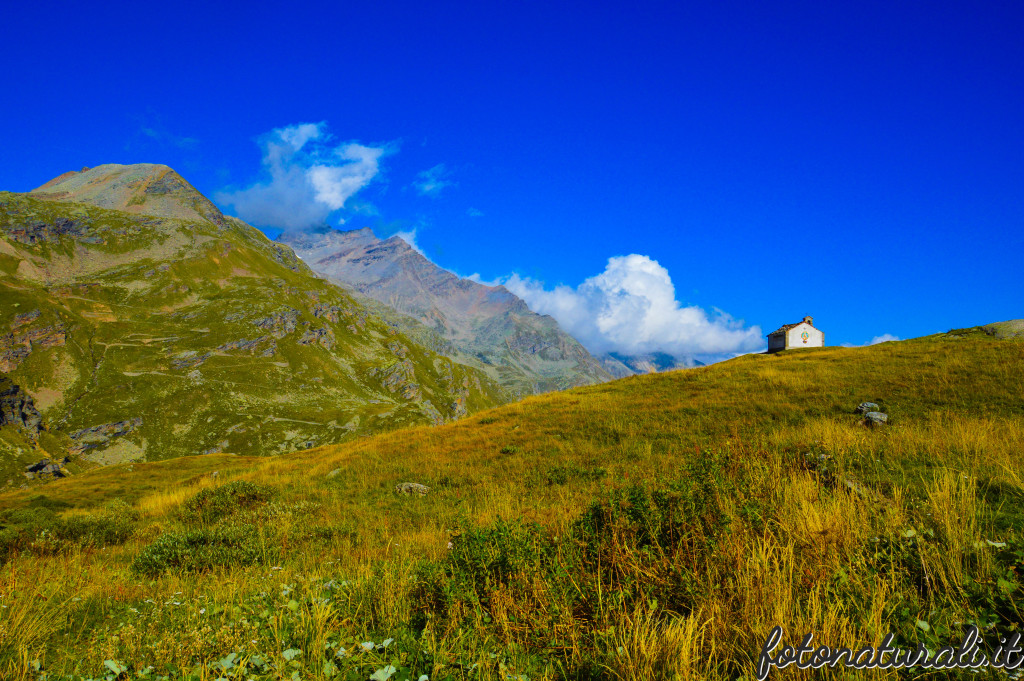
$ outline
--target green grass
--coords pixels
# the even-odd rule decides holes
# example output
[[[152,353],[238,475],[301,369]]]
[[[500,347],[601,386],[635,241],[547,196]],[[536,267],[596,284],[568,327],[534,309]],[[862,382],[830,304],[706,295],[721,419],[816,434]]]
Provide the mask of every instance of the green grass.
[[[824,645],[872,645],[892,631],[900,644],[944,645],[958,639],[963,623],[974,622],[1005,634],[1024,624],[1018,604],[1024,565],[1024,488],[1019,453],[1024,447],[1024,343],[982,335],[932,337],[865,348],[829,348],[744,357],[711,367],[641,377],[523,400],[444,426],[408,428],[332,446],[267,458],[216,456],[98,469],[37,489],[0,495],[6,514],[27,509],[22,528],[82,515],[100,516],[111,498],[129,499],[137,516],[124,543],[39,545],[25,530],[0,572],[0,674],[28,678],[36,661],[54,678],[99,678],[114,665],[153,677],[363,679],[394,666],[394,679],[659,679],[747,679],[769,629],[781,624],[790,643],[809,631]],[[890,416],[890,426],[867,429],[853,410],[862,401],[876,401]],[[426,497],[396,495],[393,487],[409,480],[432,488]],[[804,678],[845,678],[826,669]]]

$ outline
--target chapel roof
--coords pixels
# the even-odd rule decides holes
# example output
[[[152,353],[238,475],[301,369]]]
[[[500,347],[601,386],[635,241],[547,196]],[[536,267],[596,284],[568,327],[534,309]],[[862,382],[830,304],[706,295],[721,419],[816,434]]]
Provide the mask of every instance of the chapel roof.
[[[813,326],[811,317],[806,317],[802,321],[790,324],[785,324],[781,327],[767,336],[773,336],[777,334],[783,334],[787,332],[791,329],[805,323],[812,328],[817,328]]]

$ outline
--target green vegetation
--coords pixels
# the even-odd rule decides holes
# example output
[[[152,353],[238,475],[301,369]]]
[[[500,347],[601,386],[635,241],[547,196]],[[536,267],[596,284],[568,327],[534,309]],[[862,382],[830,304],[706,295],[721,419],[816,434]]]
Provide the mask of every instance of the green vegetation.
[[[264,486],[245,481],[234,481],[223,486],[211,489],[203,489],[183,504],[179,517],[187,523],[212,524],[240,510],[253,507],[265,502],[271,498],[273,490]]]
[[[215,455],[92,470],[36,489],[0,495],[5,536],[18,535],[0,572],[0,677],[62,678],[129,678],[396,679],[709,679],[748,678],[770,628],[780,624],[793,644],[810,631],[822,645],[876,645],[891,631],[900,645],[923,643],[934,649],[957,641],[966,622],[980,625],[987,642],[1024,626],[1019,597],[1024,582],[1024,487],[1019,453],[1024,447],[1024,342],[953,334],[863,348],[824,348],[745,357],[709,367],[641,377],[523,400],[452,424],[392,431],[338,445],[261,458]],[[55,527],[76,517],[118,517],[131,532],[82,531],[45,545]],[[890,426],[869,428],[853,410],[862,401],[877,402],[891,417]],[[397,495],[393,486],[410,480],[432,488],[425,497]],[[800,678],[847,678],[845,671],[823,669]],[[128,509],[105,506],[117,497],[138,500]],[[857,678],[887,677],[879,670]]]
[[[268,556],[265,547],[259,540],[258,528],[250,525],[239,525],[164,533],[141,552],[132,564],[132,569],[139,574],[152,577],[170,570],[193,572],[206,572],[216,567],[237,568],[265,562]]]
[[[51,500],[41,494],[30,500],[28,506],[6,511],[0,517],[0,561],[19,551],[25,551],[39,555],[59,552],[70,547],[98,548],[123,544],[134,534],[138,513],[127,504],[119,499],[112,500],[97,512],[60,517],[54,510],[69,507],[68,503]]]
[[[100,464],[146,461],[216,452],[260,456],[288,452],[407,426],[440,423],[507,401],[504,391],[480,371],[461,365],[423,346],[371,314],[343,290],[316,276],[288,249],[241,222],[221,215],[218,222],[140,215],[83,204],[43,200],[33,195],[0,192],[0,368],[32,397],[49,430],[37,435],[0,429],[0,487],[25,484],[24,467],[43,458],[59,459],[70,449],[74,455],[72,473]]]

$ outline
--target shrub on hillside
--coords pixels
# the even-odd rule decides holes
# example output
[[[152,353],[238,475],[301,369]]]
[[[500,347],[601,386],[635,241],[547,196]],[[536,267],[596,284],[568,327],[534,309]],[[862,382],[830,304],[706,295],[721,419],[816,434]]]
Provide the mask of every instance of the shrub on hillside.
[[[569,464],[550,467],[544,475],[544,482],[549,486],[565,485],[571,482],[588,482],[603,479],[608,474],[604,467],[583,467],[571,461]]]
[[[10,510],[0,514],[0,560],[6,560],[11,553],[24,549],[41,533],[47,532],[57,521],[57,515],[47,507],[28,507]]]
[[[217,567],[240,567],[263,562],[273,556],[273,552],[261,544],[258,528],[250,525],[241,525],[231,527],[223,526],[165,533],[142,551],[132,563],[132,569],[139,574],[152,577],[168,571],[204,572]]]
[[[123,544],[135,533],[135,523],[139,517],[138,512],[122,500],[113,500],[107,504],[101,512],[95,514],[79,515],[60,519],[53,527],[52,534],[58,540],[77,544],[81,546],[98,547]]]
[[[20,545],[21,536],[17,529],[5,526],[0,528],[0,562],[6,559],[9,554]]]
[[[271,488],[245,481],[235,481],[216,488],[202,490],[185,502],[178,513],[183,522],[198,524],[212,524],[243,509],[251,509],[269,500],[274,493]]]
[[[538,524],[532,522],[499,520],[489,526],[482,528],[466,528],[452,538],[449,555],[443,563],[424,563],[419,566],[414,597],[418,605],[418,624],[425,624],[427,614],[448,617],[461,610],[458,604],[477,605],[486,601],[489,593],[521,577],[546,572],[548,559],[554,555],[555,547],[549,534]]]
[[[513,602],[528,610],[549,609],[522,630],[527,639],[558,636],[557,627],[545,632],[543,628],[566,613],[583,620],[593,620],[612,601],[627,609],[638,603],[656,602],[675,612],[688,613],[695,595],[694,571],[700,570],[701,561],[714,560],[714,548],[733,521],[720,506],[719,494],[731,485],[724,471],[725,460],[710,455],[691,465],[677,481],[654,491],[638,485],[616,490],[584,511],[561,537],[535,523],[498,521],[484,528],[467,528],[453,538],[445,561],[420,564],[414,595],[417,613],[413,623],[419,626],[436,617],[449,628],[467,626],[466,617],[490,621],[494,599],[504,604]]]
[[[45,554],[56,553],[72,545],[86,547],[98,547],[123,544],[134,534],[139,513],[120,499],[112,501],[98,512],[61,518],[51,508],[62,508],[69,505],[60,503],[52,504],[37,497],[26,507],[9,511],[0,516],[0,557],[5,557],[15,550],[29,549],[36,553]]]

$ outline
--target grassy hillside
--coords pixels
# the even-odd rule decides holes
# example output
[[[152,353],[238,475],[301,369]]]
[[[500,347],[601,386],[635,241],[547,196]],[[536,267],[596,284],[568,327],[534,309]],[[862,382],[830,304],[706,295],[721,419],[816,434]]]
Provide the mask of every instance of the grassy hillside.
[[[216,221],[159,217],[0,191],[0,369],[32,396],[58,446],[42,449],[61,456],[67,446],[86,462],[105,464],[227,451],[242,454],[276,454],[404,426],[444,422],[507,400],[503,391],[481,372],[459,364],[420,345],[365,310],[345,292],[316,276],[287,247],[273,243],[245,223],[222,216]],[[0,486],[23,484],[22,467],[45,453],[4,434],[0,438]]]
[[[8,560],[1,570],[0,668],[8,677],[31,676],[36,664],[51,677],[113,678],[122,668],[141,678],[368,679],[420,679],[725,679],[748,678],[769,629],[782,625],[791,644],[813,631],[816,644],[874,646],[890,631],[901,645],[923,642],[933,649],[958,640],[963,622],[1006,634],[1024,623],[1018,603],[1024,567],[1024,485],[1020,455],[1024,447],[1024,343],[974,331],[861,348],[828,348],[749,356],[709,367],[645,376],[523,400],[441,427],[405,429],[337,445],[263,459],[221,456],[108,467],[40,488],[0,495]],[[852,411],[862,401],[875,401],[889,416],[888,426],[868,429]],[[800,674],[790,669],[769,677],[841,678],[827,669]],[[424,497],[394,492],[403,481],[430,486]]]

